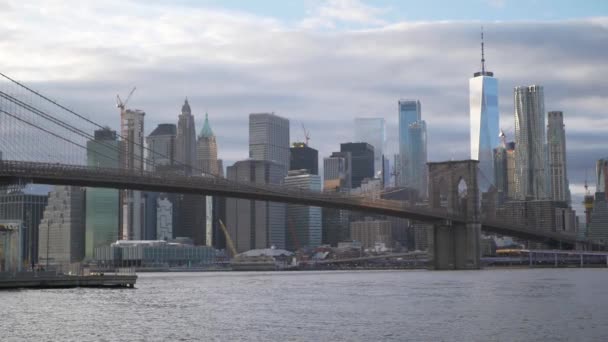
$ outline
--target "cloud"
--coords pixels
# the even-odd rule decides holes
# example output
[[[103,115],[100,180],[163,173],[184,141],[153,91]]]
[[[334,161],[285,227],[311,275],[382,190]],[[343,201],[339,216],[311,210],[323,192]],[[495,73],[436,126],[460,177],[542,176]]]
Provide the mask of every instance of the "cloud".
[[[335,29],[338,23],[351,23],[369,26],[375,26],[387,24],[381,17],[389,9],[383,8],[373,7],[365,4],[358,0],[329,0],[323,2],[316,8],[312,11],[312,15],[303,19],[299,24],[300,28],[308,29],[327,28]]]
[[[370,9],[358,2],[326,2],[310,15],[334,24],[330,31],[302,29],[301,23],[287,23],[271,18],[207,8],[154,5],[141,2],[111,0],[95,3],[72,1],[33,2],[25,0],[9,14],[0,11],[0,20],[10,34],[0,37],[2,72],[20,80],[101,123],[118,129],[119,118],[115,103],[116,93],[125,94],[134,86],[138,88],[129,105],[146,111],[146,133],[162,122],[175,122],[185,95],[189,98],[199,130],[206,111],[217,136],[220,154],[227,165],[248,155],[248,114],[252,112],[273,111],[291,120],[294,140],[300,134],[299,122],[304,122],[312,135],[311,146],[320,150],[320,157],[339,149],[339,143],[353,140],[352,120],[358,116],[380,116],[386,119],[388,126],[389,152],[396,152],[397,130],[397,101],[401,98],[419,98],[429,132],[429,160],[467,159],[469,147],[468,118],[468,80],[479,67],[479,22],[412,22],[380,23],[380,10]],[[540,84],[545,87],[546,110],[564,110],[572,183],[584,182],[584,168],[593,168],[594,160],[607,154],[603,135],[607,126],[605,92],[608,87],[608,45],[608,18],[585,19],[543,22],[529,21],[485,23],[487,65],[499,80],[501,125],[511,137],[514,124],[512,88],[517,85]],[[347,29],[338,25],[343,22],[371,25],[366,28]]]

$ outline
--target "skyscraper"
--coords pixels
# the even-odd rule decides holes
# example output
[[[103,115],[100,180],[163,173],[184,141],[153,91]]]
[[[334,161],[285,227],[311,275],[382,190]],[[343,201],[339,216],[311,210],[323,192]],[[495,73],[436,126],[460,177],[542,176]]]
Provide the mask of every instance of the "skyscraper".
[[[211,128],[208,117],[208,114],[206,113],[203,127],[197,139],[196,154],[196,164],[198,169],[197,172],[218,176],[220,175],[220,172],[218,160],[218,152],[216,138]]]
[[[410,139],[409,126],[414,123],[421,121],[421,104],[419,100],[405,100],[403,99],[398,101],[399,125],[399,157],[400,165],[399,176],[396,180],[397,186],[409,186],[410,180],[407,179],[407,175],[412,173],[409,169],[411,165],[409,153]]]
[[[483,33],[482,31],[481,38],[481,71],[474,73],[474,77],[469,80],[470,100],[470,137],[471,159],[479,161],[479,167],[480,177],[478,177],[480,190],[484,192],[495,183],[494,176],[493,150],[499,146],[499,121],[498,98],[498,82],[493,73],[485,69],[485,63]]]
[[[546,157],[545,144],[545,117],[543,87],[536,85],[515,87],[514,91],[515,111],[515,161],[516,171],[515,186],[518,199],[545,199],[549,196],[546,187],[546,176],[545,161]]]
[[[145,111],[125,109],[121,111],[121,163],[123,168],[130,170],[144,170],[144,121]],[[143,203],[141,191],[133,190],[123,190],[121,197],[121,238],[138,240],[142,238],[143,222]]]
[[[196,140],[194,115],[192,115],[190,106],[186,98],[181,110],[181,113],[178,118],[176,142],[176,161],[185,171],[186,175],[190,175],[193,171],[193,167],[196,160]]]
[[[355,118],[355,131],[354,138],[356,142],[366,142],[374,147],[374,172],[376,176],[381,177],[383,170],[383,160],[384,152],[386,149],[386,124],[384,118]]]
[[[318,175],[318,151],[315,149],[310,147],[306,144],[301,142],[294,142],[290,150],[290,170],[300,170],[305,169],[311,174]]]
[[[119,199],[120,197],[119,190],[102,188],[86,188],[86,208],[85,257],[92,259],[95,247],[107,246],[119,239],[119,228],[120,208]],[[115,132],[107,128],[94,131],[94,139],[87,142],[87,165],[92,167],[119,168],[119,151],[120,145]]]
[[[547,138],[547,143],[549,159],[549,171],[551,195],[551,199],[555,201],[563,201],[570,202],[570,197],[569,184],[567,176],[566,140],[564,127],[563,112],[559,111],[552,111],[548,113]]]
[[[288,250],[295,250],[299,248],[309,247],[313,248],[321,245],[322,239],[322,209],[319,207],[314,207],[302,205],[287,204],[287,221],[286,246]],[[288,172],[288,176],[284,180],[285,187],[292,189],[300,189],[316,191],[321,191],[321,180],[320,176],[308,173],[308,170],[293,170]]]
[[[374,178],[374,150],[373,146],[365,142],[361,142],[359,143],[342,143],[340,146],[341,152],[350,152],[351,158],[351,184],[352,188],[359,188],[364,178]]]
[[[85,250],[85,239],[84,192],[81,188],[69,186],[55,186],[54,190],[50,192],[47,206],[45,209],[39,228],[39,263],[43,264],[62,265],[66,265],[76,262],[80,262],[84,256]]]
[[[408,149],[409,163],[407,171],[408,186],[417,190],[422,199],[426,197],[428,182],[428,178],[427,163],[428,159],[427,148],[427,135],[426,122],[422,120],[411,124],[408,129],[409,141]]]
[[[175,124],[159,124],[146,138],[148,156],[147,157],[148,162],[146,166],[149,171],[156,171],[156,166],[165,165],[174,165],[176,149],[176,133],[177,129]]]
[[[350,152],[333,152],[331,156],[324,159],[324,180],[323,191],[333,191],[348,192],[352,187],[352,158]]]
[[[218,151],[216,138],[211,128],[207,112],[205,115],[205,122],[197,140],[197,165],[198,169],[197,172],[201,172],[204,174],[216,176],[222,176],[221,162],[218,158]],[[215,202],[211,196],[205,196],[204,202],[205,206],[204,226],[205,232],[205,244],[211,246],[214,239],[213,234],[214,230],[213,228],[215,220],[213,214],[215,211],[213,207],[214,202]]]
[[[226,202],[226,223],[227,229],[239,253],[252,249],[275,247],[280,248],[285,248],[285,223],[286,205],[282,203],[228,198]],[[248,159],[243,161],[238,161],[227,169],[227,175],[229,180],[241,182],[249,182],[257,184],[282,184],[285,172],[284,166],[273,161]]]
[[[289,168],[290,157],[289,136],[289,120],[271,113],[254,113],[249,115],[249,158],[256,160],[260,160],[273,161],[284,166],[285,176]]]

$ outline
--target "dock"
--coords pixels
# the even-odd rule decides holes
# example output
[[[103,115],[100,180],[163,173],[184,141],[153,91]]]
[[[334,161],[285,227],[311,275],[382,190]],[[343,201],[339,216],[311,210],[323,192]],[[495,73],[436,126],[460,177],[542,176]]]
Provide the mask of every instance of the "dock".
[[[134,274],[103,274],[103,273],[87,275],[57,275],[53,272],[20,272],[12,275],[0,275],[0,289],[37,288],[41,289],[56,288],[70,288],[83,287],[106,288],[134,288],[138,276]]]

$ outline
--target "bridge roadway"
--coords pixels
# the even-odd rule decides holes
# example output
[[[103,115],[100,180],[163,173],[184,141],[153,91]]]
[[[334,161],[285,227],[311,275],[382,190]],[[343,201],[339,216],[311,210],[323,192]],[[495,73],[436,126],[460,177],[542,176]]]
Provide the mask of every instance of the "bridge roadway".
[[[12,161],[0,161],[0,184],[31,183],[55,185],[66,185],[123,189],[160,192],[183,193],[228,197],[253,200],[261,200],[358,211],[403,218],[430,223],[449,222],[456,224],[464,224],[465,220],[462,216],[450,214],[442,210],[435,210],[409,205],[403,202],[379,199],[373,199],[339,193],[318,192],[306,190],[287,189],[283,186],[235,182],[223,178],[207,176],[185,176],[168,173],[149,172],[141,170],[132,170],[34,162]],[[489,221],[482,221],[482,230],[489,232],[538,241],[563,243],[571,245],[581,241],[572,235],[537,230],[523,226],[512,225],[507,222]]]

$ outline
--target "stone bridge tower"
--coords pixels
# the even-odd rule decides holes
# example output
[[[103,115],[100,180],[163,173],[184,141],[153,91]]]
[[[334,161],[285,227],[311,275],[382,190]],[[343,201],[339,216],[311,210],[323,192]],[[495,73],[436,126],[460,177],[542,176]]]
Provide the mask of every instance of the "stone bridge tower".
[[[435,223],[429,233],[429,267],[438,270],[445,270],[480,269],[480,236],[481,232],[480,213],[480,195],[477,178],[479,161],[473,160],[458,161],[436,162],[428,163],[429,173],[429,207],[434,210],[444,210],[449,214],[463,217],[465,223],[456,223],[450,220]]]

